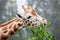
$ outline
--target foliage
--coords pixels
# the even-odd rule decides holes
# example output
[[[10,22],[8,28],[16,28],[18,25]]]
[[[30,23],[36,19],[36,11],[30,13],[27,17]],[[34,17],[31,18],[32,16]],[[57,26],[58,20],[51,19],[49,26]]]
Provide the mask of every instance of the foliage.
[[[28,40],[54,40],[54,38],[53,34],[49,32],[47,28],[50,26],[51,22],[48,22],[48,24],[44,26],[44,25],[45,24],[41,23],[42,24],[37,27],[31,27],[31,30],[33,34],[33,36],[28,38]]]

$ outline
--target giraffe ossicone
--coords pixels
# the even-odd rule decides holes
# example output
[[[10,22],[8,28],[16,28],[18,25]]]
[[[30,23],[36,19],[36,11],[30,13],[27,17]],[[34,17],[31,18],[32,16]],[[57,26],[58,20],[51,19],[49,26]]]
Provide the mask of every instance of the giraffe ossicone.
[[[14,34],[23,28],[29,26],[36,26],[40,25],[40,23],[42,20],[44,24],[47,24],[47,20],[45,19],[42,18],[44,17],[39,16],[35,10],[36,9],[34,9],[30,6],[29,5],[26,9],[23,4],[22,7],[24,11],[24,13],[22,15],[18,14],[16,15],[19,16],[15,18],[10,21],[7,22],[0,25],[0,40],[6,40],[13,36]]]

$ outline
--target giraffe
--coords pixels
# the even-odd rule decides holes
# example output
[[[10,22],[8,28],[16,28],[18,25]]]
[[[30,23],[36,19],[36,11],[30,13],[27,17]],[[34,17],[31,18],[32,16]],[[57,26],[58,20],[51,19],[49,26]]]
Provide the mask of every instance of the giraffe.
[[[12,19],[13,20],[11,20],[0,25],[0,40],[6,40],[13,36],[13,35],[19,31],[23,28],[27,27],[28,26],[34,26],[35,27],[39,25],[41,21],[45,24],[47,24],[47,20],[38,15],[36,11],[35,12],[35,8],[34,10],[30,5],[26,8],[23,4],[22,7],[24,11],[24,13],[20,15],[21,14],[17,14],[17,17]]]

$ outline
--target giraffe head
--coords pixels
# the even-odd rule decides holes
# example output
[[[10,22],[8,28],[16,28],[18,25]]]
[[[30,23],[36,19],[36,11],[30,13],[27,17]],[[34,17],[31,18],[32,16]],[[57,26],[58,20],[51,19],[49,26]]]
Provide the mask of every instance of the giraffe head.
[[[40,25],[40,22],[44,22],[42,23],[47,24],[47,20],[44,18],[38,15],[36,11],[35,12],[35,8],[34,10],[30,5],[26,8],[26,6],[25,8],[23,4],[22,7],[24,11],[24,13],[22,15],[18,14],[18,17],[29,21],[26,23],[30,23],[33,27],[34,26]]]

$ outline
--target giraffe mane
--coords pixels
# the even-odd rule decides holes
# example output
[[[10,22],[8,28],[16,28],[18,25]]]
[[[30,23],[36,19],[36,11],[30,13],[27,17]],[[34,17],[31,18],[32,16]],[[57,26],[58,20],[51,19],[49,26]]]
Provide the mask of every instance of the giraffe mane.
[[[2,27],[11,23],[15,21],[18,21],[17,18],[15,18],[11,20],[2,24],[0,24],[0,27]]]

